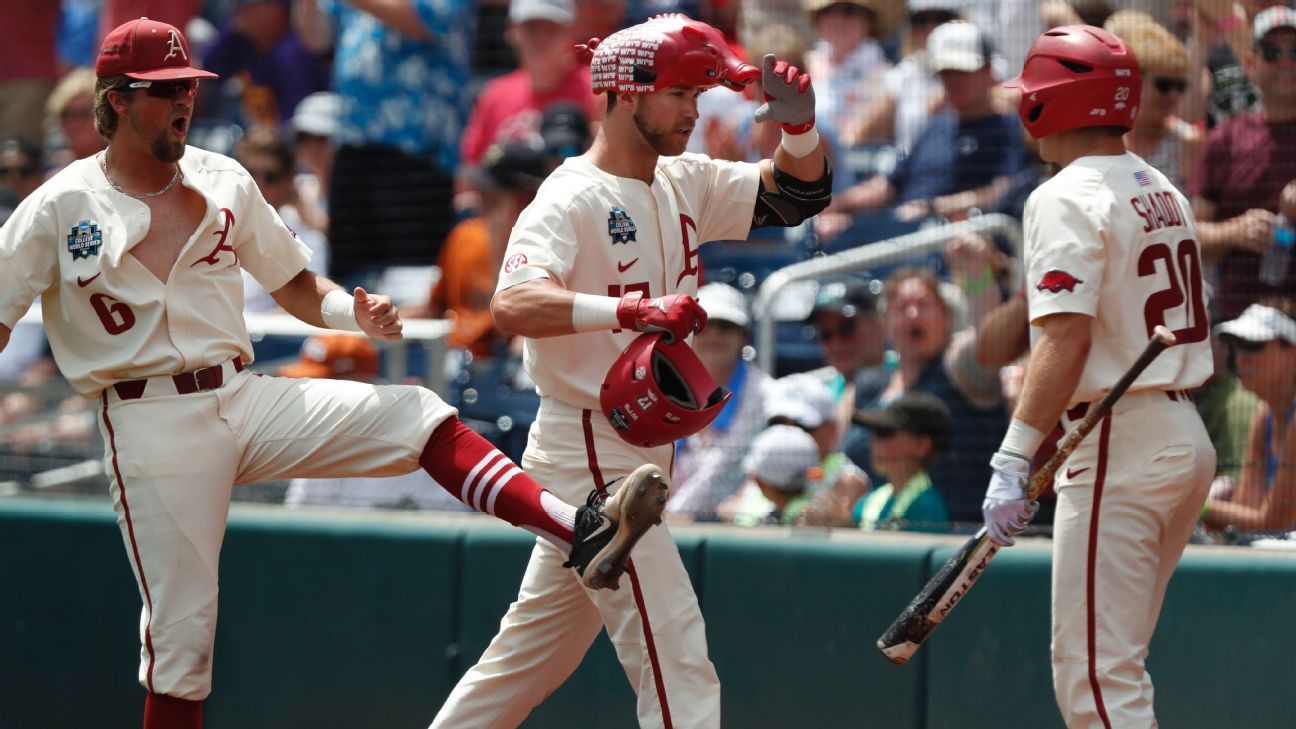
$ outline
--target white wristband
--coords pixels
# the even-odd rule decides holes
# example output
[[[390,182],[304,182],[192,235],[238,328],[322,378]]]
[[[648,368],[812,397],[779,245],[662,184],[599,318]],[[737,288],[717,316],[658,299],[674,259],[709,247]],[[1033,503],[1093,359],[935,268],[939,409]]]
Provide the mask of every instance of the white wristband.
[[[1010,424],[999,449],[1002,452],[1020,456],[1028,460],[1033,459],[1046,435],[1033,427],[1018,419],[1013,419]]]
[[[598,331],[616,329],[620,327],[617,311],[620,299],[613,297],[576,293],[573,303],[572,316],[572,325],[576,332]]]
[[[331,329],[347,331],[362,331],[356,319],[353,296],[348,294],[342,289],[334,289],[325,294],[321,302],[321,314],[324,324]]]
[[[819,145],[820,138],[816,129],[812,128],[805,133],[793,135],[784,130],[782,134],[781,147],[792,156],[802,158],[814,151]]]

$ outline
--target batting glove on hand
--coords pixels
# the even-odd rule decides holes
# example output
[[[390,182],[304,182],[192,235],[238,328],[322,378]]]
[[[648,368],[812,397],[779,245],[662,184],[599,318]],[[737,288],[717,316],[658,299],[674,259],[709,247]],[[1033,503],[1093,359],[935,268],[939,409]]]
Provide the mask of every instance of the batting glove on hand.
[[[784,61],[779,60],[772,54],[766,54],[763,59],[762,82],[766,102],[755,111],[755,122],[763,122],[771,119],[781,123],[784,131],[793,135],[807,133],[815,124],[815,96],[809,75]]]
[[[668,343],[681,341],[690,334],[702,330],[707,322],[707,313],[692,296],[673,294],[657,298],[645,298],[641,291],[626,293],[620,300],[617,310],[617,316],[622,328],[649,333],[663,332]]]
[[[982,507],[985,525],[990,540],[1000,546],[1011,546],[1015,543],[1013,536],[1022,532],[1038,510],[1038,503],[1027,500],[1027,487],[1031,464],[1027,459],[1000,451],[993,456],[990,463],[993,471]]]

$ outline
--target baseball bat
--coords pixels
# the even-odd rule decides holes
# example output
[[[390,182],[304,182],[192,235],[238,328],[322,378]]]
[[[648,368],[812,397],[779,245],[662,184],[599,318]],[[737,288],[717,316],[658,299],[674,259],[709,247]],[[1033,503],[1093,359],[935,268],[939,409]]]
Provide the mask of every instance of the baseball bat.
[[[892,663],[903,664],[908,661],[933,631],[962,599],[981,576],[999,549],[988,537],[986,530],[983,526],[940,569],[878,639],[876,646]],[[1162,351],[1175,343],[1175,335],[1165,326],[1157,326],[1143,352],[1129,369],[1095,407],[1091,407],[1079,424],[1063,441],[1056,452],[1029,480],[1028,498],[1033,501],[1053,479],[1056,472],[1090,431],[1108,414],[1117,400]]]

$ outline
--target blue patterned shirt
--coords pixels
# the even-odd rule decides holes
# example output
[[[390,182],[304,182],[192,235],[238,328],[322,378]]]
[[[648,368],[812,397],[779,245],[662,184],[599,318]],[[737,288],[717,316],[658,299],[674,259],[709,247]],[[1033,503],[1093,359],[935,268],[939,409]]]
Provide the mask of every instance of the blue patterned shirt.
[[[341,124],[336,142],[340,144],[363,144],[388,145],[412,154],[433,155],[446,172],[456,169],[459,141],[466,112],[465,89],[471,79],[470,52],[474,13],[470,0],[409,0],[434,38],[427,42],[414,40],[383,24],[375,17],[336,0],[320,0],[323,7],[333,15],[337,30],[332,88],[342,97]]]

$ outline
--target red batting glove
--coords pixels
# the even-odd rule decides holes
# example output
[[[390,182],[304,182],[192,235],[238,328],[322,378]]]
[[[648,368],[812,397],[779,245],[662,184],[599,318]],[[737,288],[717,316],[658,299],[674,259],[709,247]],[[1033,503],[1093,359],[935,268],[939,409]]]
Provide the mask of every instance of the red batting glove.
[[[618,304],[617,315],[622,328],[649,333],[663,332],[668,343],[681,341],[690,334],[702,330],[707,322],[707,313],[692,296],[680,294],[672,294],[656,298],[645,298],[642,292],[634,291],[624,295]]]

